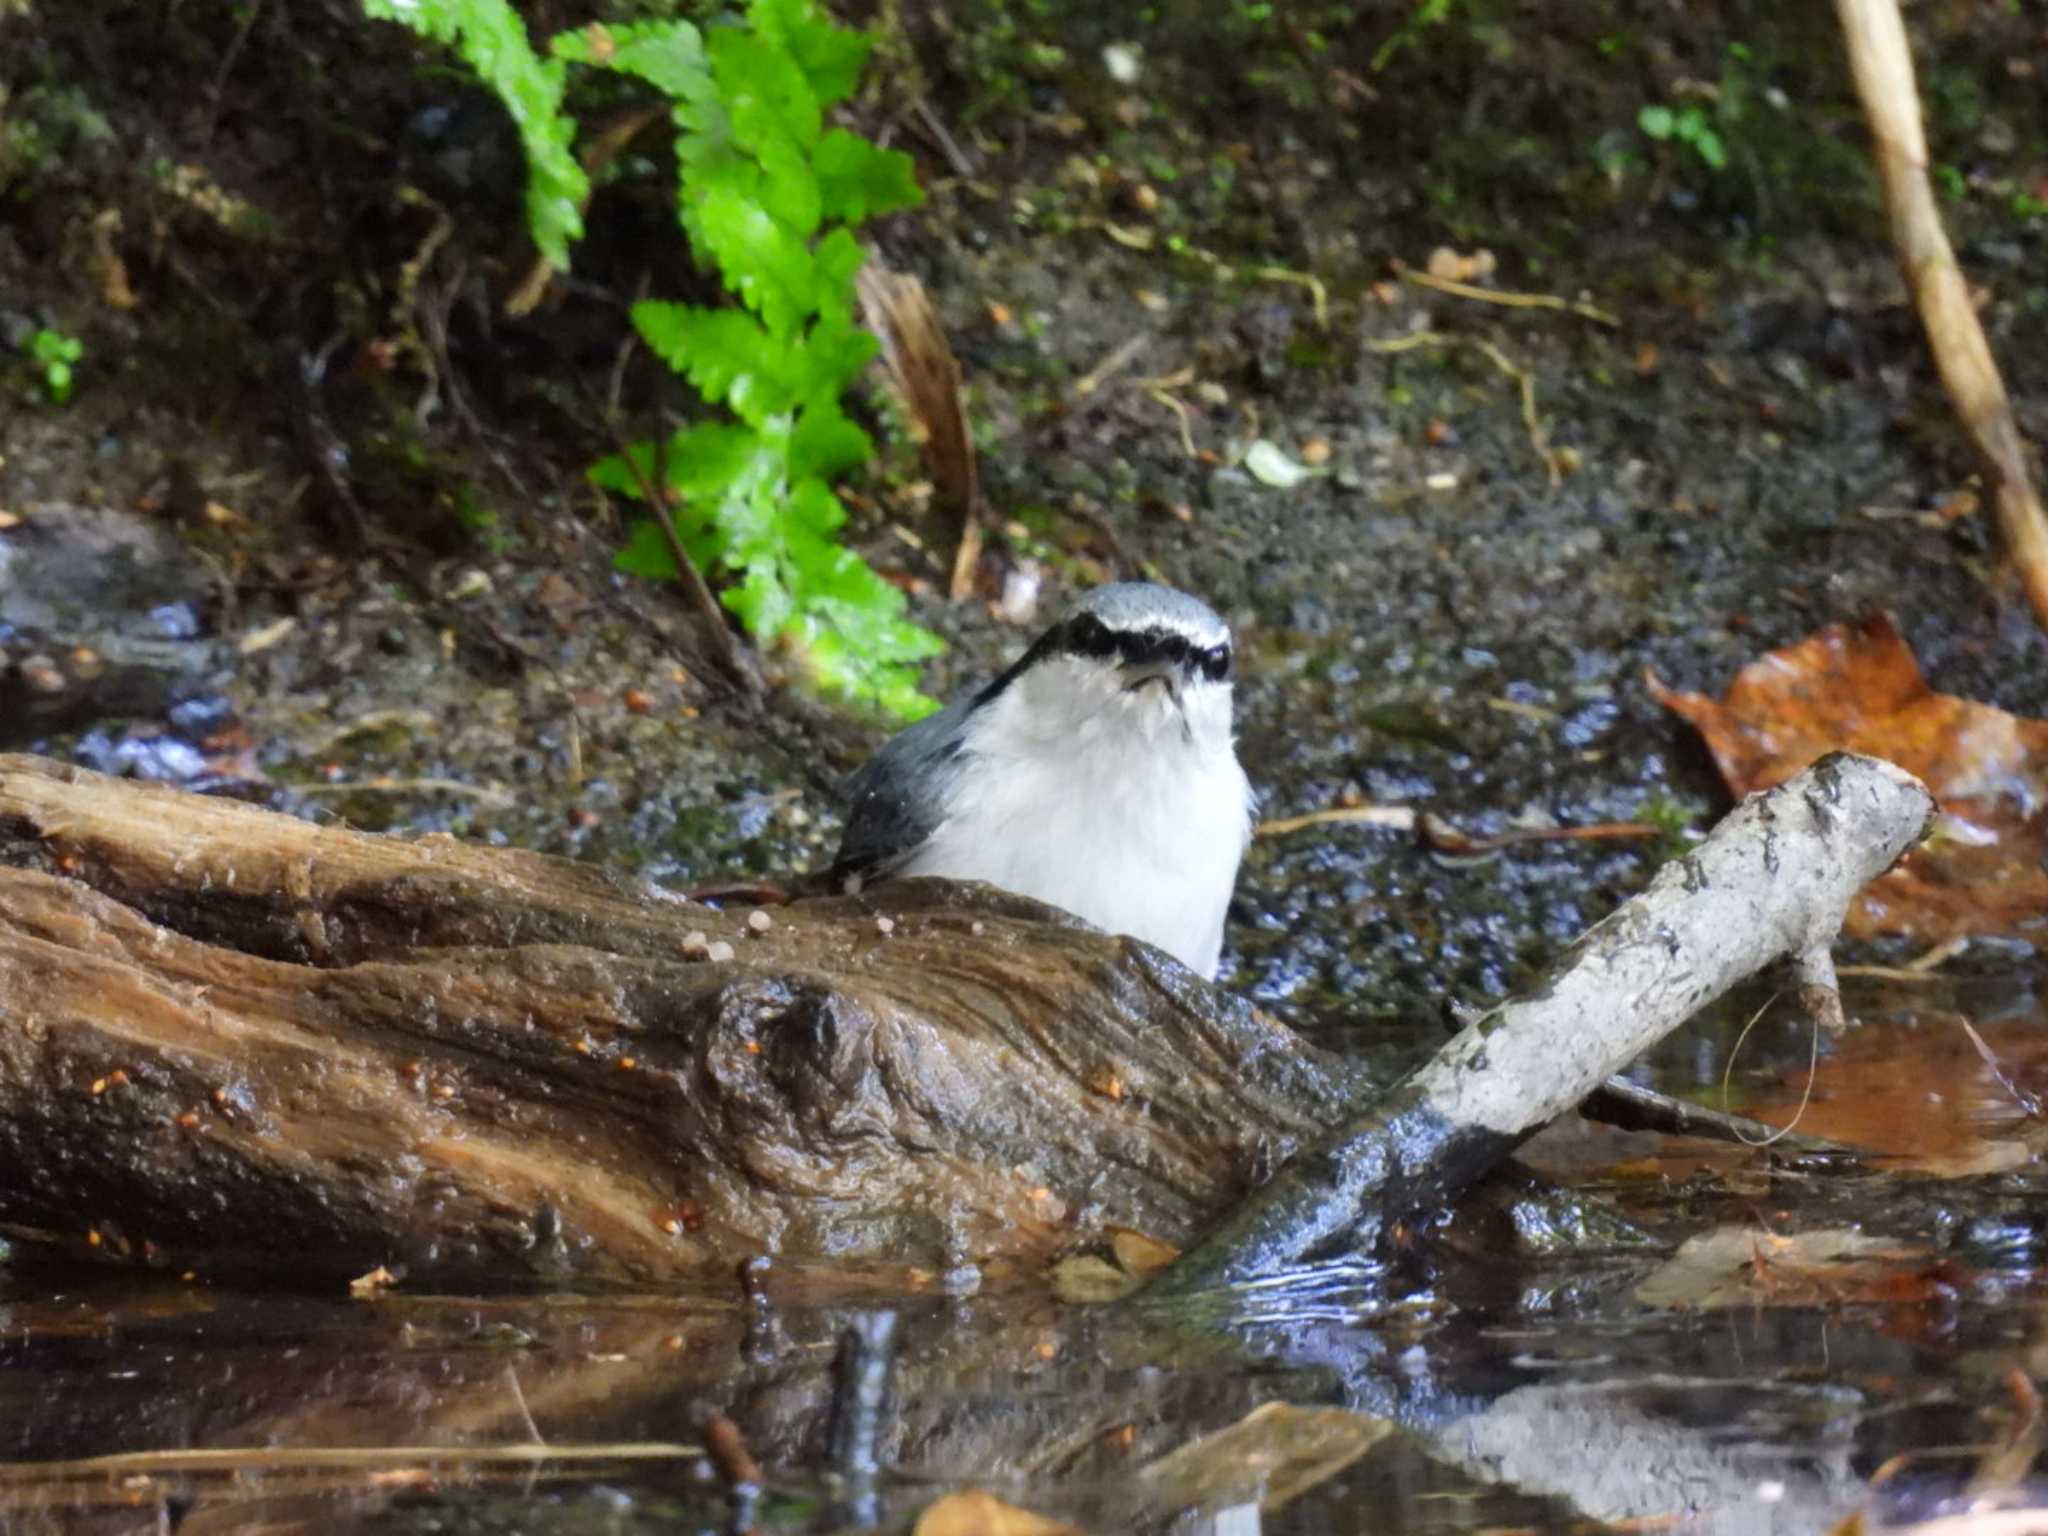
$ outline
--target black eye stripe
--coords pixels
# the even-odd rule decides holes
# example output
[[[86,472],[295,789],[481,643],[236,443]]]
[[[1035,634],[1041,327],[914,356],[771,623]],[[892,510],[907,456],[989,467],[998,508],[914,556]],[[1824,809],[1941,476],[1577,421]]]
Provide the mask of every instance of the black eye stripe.
[[[1082,614],[1067,622],[1056,648],[1069,654],[1119,662],[1128,666],[1170,664],[1219,682],[1230,675],[1231,651],[1228,642],[1202,648],[1177,631],[1160,628],[1141,631],[1110,630],[1092,615]]]

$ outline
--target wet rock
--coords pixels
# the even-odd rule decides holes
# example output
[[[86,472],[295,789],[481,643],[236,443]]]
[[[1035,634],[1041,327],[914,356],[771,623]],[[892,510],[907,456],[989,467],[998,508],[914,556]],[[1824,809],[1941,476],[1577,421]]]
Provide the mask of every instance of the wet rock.
[[[107,508],[43,505],[0,534],[0,748],[111,717],[155,717],[201,690],[221,658],[207,630],[213,582],[202,564],[165,527]]]

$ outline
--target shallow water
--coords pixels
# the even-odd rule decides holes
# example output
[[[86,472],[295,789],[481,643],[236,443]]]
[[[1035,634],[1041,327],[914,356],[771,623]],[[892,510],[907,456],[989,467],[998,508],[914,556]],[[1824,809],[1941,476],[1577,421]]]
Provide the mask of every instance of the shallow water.
[[[1616,1204],[1655,1242],[1543,1255],[1545,1229],[1521,1204],[1473,1212],[1379,1267],[1355,1265],[1204,1301],[1200,1323],[1154,1310],[1059,1305],[1040,1291],[894,1300],[893,1387],[872,1433],[876,1475],[849,1474],[833,1445],[854,1365],[842,1335],[878,1305],[716,1295],[621,1299],[248,1296],[175,1280],[0,1274],[0,1529],[146,1529],[160,1512],[184,1531],[266,1524],[322,1529],[611,1531],[729,1529],[735,1513],[700,1443],[707,1408],[730,1415],[768,1474],[748,1516],[761,1531],[903,1529],[942,1493],[972,1487],[1092,1530],[1374,1533],[1586,1530],[1586,1521],[1692,1521],[1687,1530],[1817,1532],[1859,1506],[1898,1515],[1951,1507],[1987,1466],[2005,1465],[2003,1498],[2025,1498],[2031,1450],[1990,1458],[2027,1411],[2020,1381],[2048,1366],[2040,1329],[2048,1186],[2014,1154],[2035,1126],[1954,1021],[1962,1004],[2019,1092],[2048,1072],[2041,1013],[2024,984],[1983,982],[1850,993],[1862,1028],[1823,1051],[1807,1092],[1808,1040],[1792,1022],[1764,1016],[1728,1077],[1734,1107],[1800,1127],[1893,1154],[1851,1171],[1774,1166],[1760,1153],[1564,1124],[1530,1145],[1528,1161]],[[1260,1451],[1229,1441],[1151,1469],[1170,1452],[1272,1403],[1346,1408],[1328,1464],[1290,1470],[1261,1458],[1309,1443],[1297,1425]],[[1717,1104],[1733,1025],[1667,1044],[1644,1074]],[[249,1453],[241,1468],[140,1463],[40,1468],[73,1458],[235,1448]],[[1688,1273],[1677,1242],[1720,1227],[1734,1232],[1735,1267]],[[1847,1258],[1802,1245],[1852,1232],[1892,1247]],[[309,1465],[310,1448],[362,1450],[359,1464]]]

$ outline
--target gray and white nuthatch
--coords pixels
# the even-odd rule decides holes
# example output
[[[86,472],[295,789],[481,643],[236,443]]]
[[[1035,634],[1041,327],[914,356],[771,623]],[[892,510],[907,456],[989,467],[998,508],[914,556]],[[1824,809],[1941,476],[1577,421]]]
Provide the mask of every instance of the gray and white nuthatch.
[[[1230,630],[1208,605],[1155,583],[1118,583],[1088,593],[993,682],[895,736],[852,778],[848,824],[830,878],[841,890],[895,875],[931,875],[978,880],[1058,906],[1105,929],[1149,941],[1208,977],[1216,973],[1228,900],[1251,832],[1253,793],[1233,751]]]

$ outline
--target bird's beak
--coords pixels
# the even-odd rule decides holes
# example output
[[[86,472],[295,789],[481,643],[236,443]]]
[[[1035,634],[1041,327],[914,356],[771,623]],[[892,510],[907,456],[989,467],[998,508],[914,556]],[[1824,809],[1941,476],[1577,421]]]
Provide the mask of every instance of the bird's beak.
[[[1135,692],[1153,683],[1161,685],[1171,700],[1177,705],[1181,703],[1182,680],[1178,666],[1172,663],[1163,662],[1144,665],[1128,666],[1123,669],[1125,692]]]

